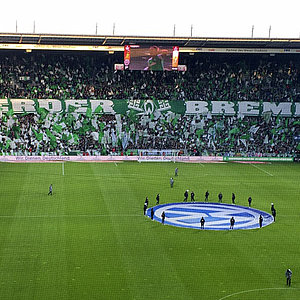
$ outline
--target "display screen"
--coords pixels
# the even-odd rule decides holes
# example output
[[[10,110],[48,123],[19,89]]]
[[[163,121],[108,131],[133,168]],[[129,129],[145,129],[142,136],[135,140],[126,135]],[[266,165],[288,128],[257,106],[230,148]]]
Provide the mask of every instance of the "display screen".
[[[134,70],[164,71],[168,71],[177,70],[179,58],[179,46],[169,47],[163,46],[158,46],[154,45],[149,47],[144,47],[137,45],[126,45],[124,48],[124,61],[125,69]]]

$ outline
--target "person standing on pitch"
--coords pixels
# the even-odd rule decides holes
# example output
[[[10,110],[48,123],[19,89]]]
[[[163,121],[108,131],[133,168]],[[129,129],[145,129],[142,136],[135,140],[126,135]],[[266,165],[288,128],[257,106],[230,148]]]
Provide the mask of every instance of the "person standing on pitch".
[[[235,220],[233,216],[230,220],[230,229],[233,229],[235,222]]]
[[[287,280],[286,279],[286,283],[288,286],[292,286],[291,285],[292,271],[289,269],[287,269],[285,273],[286,278]]]
[[[48,195],[53,195],[53,188],[52,184],[50,184],[49,189]]]
[[[144,216],[146,214],[147,206],[148,208],[148,204],[145,200],[144,207]]]
[[[205,202],[209,201],[208,200],[209,194],[208,189],[205,194]]]
[[[235,195],[236,194],[232,193],[232,204],[235,204]]]
[[[272,211],[272,215],[275,223],[276,214],[276,210],[275,207]]]
[[[165,218],[165,212],[163,211],[161,216],[162,220],[162,224],[164,224]]]
[[[260,229],[262,227],[263,219],[262,215],[260,215],[259,218],[259,223]]]
[[[194,200],[195,195],[193,191],[191,193],[191,202],[195,202],[195,198]]]
[[[275,208],[274,207],[274,203],[271,203],[271,211],[272,213]]]
[[[252,200],[251,195],[248,199],[248,202],[250,208],[251,206]]]
[[[157,194],[156,199],[156,205],[158,205],[160,200],[160,194]]]
[[[204,220],[203,215],[200,221],[201,229],[204,229],[205,219]]]
[[[179,176],[178,175],[178,168],[176,166],[175,171],[175,177]]]
[[[184,194],[184,202],[186,202],[188,198],[188,190],[186,190]]]
[[[170,180],[170,187],[173,188],[174,183],[174,179],[172,177]]]
[[[153,220],[154,214],[154,210],[152,206],[151,211],[151,220]]]
[[[223,196],[221,192],[220,192],[218,196],[219,202],[222,202],[222,198]]]

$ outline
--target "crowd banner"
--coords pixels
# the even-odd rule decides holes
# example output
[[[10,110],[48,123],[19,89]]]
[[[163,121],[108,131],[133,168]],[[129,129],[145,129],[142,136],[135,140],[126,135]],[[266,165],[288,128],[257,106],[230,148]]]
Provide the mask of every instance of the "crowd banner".
[[[0,111],[11,114],[32,113],[38,113],[43,109],[52,114],[61,113],[96,114],[123,114],[150,115],[156,113],[166,113],[171,112],[184,115],[220,115],[231,116],[235,115],[254,116],[262,116],[267,113],[274,116],[291,117],[300,117],[300,103],[290,102],[280,102],[276,103],[272,102],[254,101],[196,101],[190,100],[186,101],[172,100],[159,100],[155,99],[141,100],[96,100],[84,99],[74,100],[68,99],[64,100],[52,99],[0,99]]]
[[[107,162],[130,161],[141,161],[141,156],[134,155],[134,156],[109,155],[105,156],[56,156],[52,155],[36,156],[22,156],[4,155],[0,157],[0,162],[65,162],[69,161],[76,162]],[[289,162],[293,162],[294,158],[292,157],[234,157],[212,156],[142,156],[142,161],[160,162],[164,161],[181,162],[193,163],[210,162],[228,162],[232,161],[247,162]]]
[[[254,161],[254,162],[258,161],[261,162],[293,162],[294,158],[292,157],[223,157],[223,160],[226,161],[242,161],[249,162]]]
[[[65,162],[69,161],[76,162],[106,162],[129,161],[139,161],[140,156],[121,156],[117,155],[97,156],[52,156],[48,155],[42,156],[15,156],[5,155],[0,157],[0,161],[3,162]],[[154,161],[158,161],[171,160],[177,162],[195,162],[193,163],[202,162],[219,162],[223,161],[223,156],[172,156],[174,157],[168,156],[169,157],[163,156],[145,156],[144,159],[148,159]]]

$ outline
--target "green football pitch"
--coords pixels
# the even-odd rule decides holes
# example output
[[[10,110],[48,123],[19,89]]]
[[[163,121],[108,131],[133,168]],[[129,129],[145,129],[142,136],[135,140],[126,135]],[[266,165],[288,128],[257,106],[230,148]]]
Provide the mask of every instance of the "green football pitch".
[[[24,164],[0,163],[0,299],[138,299],[201,299],[205,300],[300,299],[300,164],[292,163],[250,164],[227,163],[217,164],[153,163],[125,162],[121,163],[28,163]],[[223,192],[223,202],[231,204],[231,193],[235,192],[237,205],[247,206],[247,199],[251,195],[253,207],[270,213],[270,203],[274,203],[277,210],[276,222],[260,229],[249,230],[215,231],[181,228],[164,225],[143,216],[144,199],[148,195],[150,207],[154,206],[156,194],[160,193],[161,203],[182,202],[185,189],[194,190],[196,201],[203,201],[206,189],[210,192],[209,202],[217,202],[218,193]],[[285,280],[285,270],[290,267],[293,272],[291,288],[287,288]],[[175,178],[174,188],[170,189],[170,176]],[[48,195],[49,184],[53,184],[53,195]],[[179,168],[178,177],[174,177],[175,166]]]

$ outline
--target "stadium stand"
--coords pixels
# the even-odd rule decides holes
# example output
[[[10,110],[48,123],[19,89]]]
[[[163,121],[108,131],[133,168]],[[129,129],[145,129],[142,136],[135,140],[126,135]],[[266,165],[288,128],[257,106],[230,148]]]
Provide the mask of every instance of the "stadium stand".
[[[0,52],[0,98],[47,99],[113,99],[118,101],[137,99],[156,99],[184,101],[190,100],[213,101],[246,101],[289,102],[294,103],[300,101],[299,59],[294,56],[242,55],[218,54],[185,55],[182,59],[188,68],[188,72],[113,71],[113,64],[120,61],[123,57],[91,53],[80,53],[42,52],[24,53],[13,51]],[[90,155],[109,154],[131,154],[138,149],[176,149],[187,155],[213,155],[232,156],[236,155],[257,156],[297,156],[299,152],[299,118],[267,115],[259,116],[241,116],[183,115],[172,113],[137,116],[123,115],[83,115],[72,112],[52,115],[47,113],[3,114],[0,129],[0,148],[2,154],[39,155],[47,153],[64,155],[78,152]]]
[[[0,54],[0,98],[75,99],[147,99],[152,98],[170,100],[205,100],[216,101],[220,100],[253,101],[270,101],[274,102],[293,101],[300,101],[299,61],[292,56],[278,57],[251,55],[239,55],[209,54],[198,56],[186,56],[182,59],[188,67],[188,72],[153,72],[135,71],[113,72],[113,64],[122,61],[122,57],[117,56],[109,57],[102,55],[77,53],[69,54],[45,53],[13,53]]]

